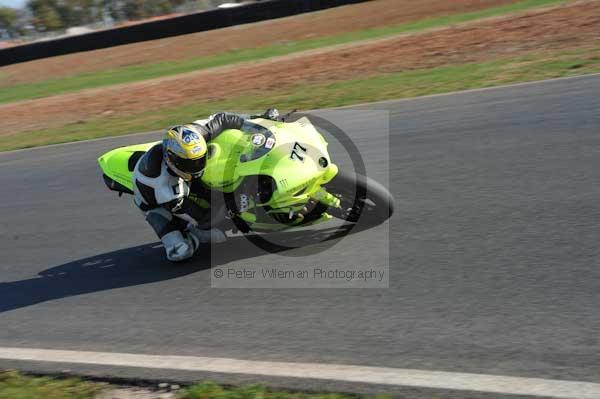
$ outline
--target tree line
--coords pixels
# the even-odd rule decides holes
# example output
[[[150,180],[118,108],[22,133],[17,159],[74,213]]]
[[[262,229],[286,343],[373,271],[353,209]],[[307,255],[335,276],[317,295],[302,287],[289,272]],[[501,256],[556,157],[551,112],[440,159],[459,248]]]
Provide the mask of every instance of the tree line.
[[[32,31],[39,32],[48,32],[62,30],[76,26],[83,26],[103,22],[109,25],[123,21],[136,20],[170,13],[182,9],[187,12],[191,9],[205,8],[217,5],[224,1],[212,0],[28,0],[24,9],[16,9],[8,7],[0,7],[0,36],[17,37]]]

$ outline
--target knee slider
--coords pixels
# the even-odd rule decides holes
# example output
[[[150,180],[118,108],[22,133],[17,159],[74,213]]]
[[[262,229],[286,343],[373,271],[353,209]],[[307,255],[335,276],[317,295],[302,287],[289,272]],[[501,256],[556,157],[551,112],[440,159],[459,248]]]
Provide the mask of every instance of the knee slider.
[[[159,208],[148,211],[146,215],[146,220],[152,227],[160,239],[167,234],[176,230],[177,230],[177,225],[173,221],[173,217],[166,209],[162,208]]]

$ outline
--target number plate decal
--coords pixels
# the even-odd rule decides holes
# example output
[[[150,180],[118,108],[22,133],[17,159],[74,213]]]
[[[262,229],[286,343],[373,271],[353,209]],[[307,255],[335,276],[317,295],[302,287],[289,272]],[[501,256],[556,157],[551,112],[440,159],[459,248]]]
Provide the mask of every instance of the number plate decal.
[[[290,155],[290,159],[295,159],[304,162],[304,156],[303,156],[299,154],[304,154],[307,152],[307,148],[302,146],[302,145],[295,141],[292,151]]]

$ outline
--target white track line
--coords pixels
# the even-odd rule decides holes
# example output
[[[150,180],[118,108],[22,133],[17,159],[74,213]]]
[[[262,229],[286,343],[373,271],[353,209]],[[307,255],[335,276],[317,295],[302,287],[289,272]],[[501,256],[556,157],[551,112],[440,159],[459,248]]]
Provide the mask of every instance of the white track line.
[[[223,373],[340,381],[371,384],[485,392],[490,393],[538,396],[571,399],[600,399],[600,384],[597,383],[477,374],[348,365],[308,363],[298,363],[255,361],[205,357],[185,356],[168,356],[115,353],[0,347],[0,359],[27,361],[68,363],[113,366]]]

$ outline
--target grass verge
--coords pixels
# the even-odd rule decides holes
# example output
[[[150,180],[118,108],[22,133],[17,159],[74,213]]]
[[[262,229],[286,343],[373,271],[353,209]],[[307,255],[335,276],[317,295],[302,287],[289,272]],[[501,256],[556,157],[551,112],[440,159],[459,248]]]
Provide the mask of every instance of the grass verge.
[[[0,399],[94,399],[100,397],[110,397],[123,398],[122,394],[113,396],[110,385],[83,381],[76,378],[55,378],[26,376],[14,371],[0,372]],[[333,393],[309,393],[272,390],[259,385],[254,385],[239,387],[225,387],[212,382],[204,382],[181,389],[175,394],[174,398],[179,399],[366,399],[365,395],[357,395]],[[390,399],[385,395],[377,395],[371,399]],[[138,397],[132,389],[131,396],[127,393],[126,397]],[[157,392],[157,397],[161,394]]]
[[[74,378],[62,379],[56,379],[44,377],[33,377],[25,376],[12,371],[0,372],[0,398],[5,399],[91,399],[102,390],[100,385],[86,382]]]
[[[261,386],[256,385],[244,387],[225,387],[209,382],[191,386],[185,389],[181,394],[180,399],[360,399],[365,397],[361,395],[356,395],[332,393],[307,393],[279,391],[273,391]],[[390,397],[383,395],[378,395],[373,399],[386,399]]]
[[[413,32],[481,19],[539,7],[565,3],[569,0],[521,0],[511,4],[467,13],[454,14],[385,27],[362,30],[337,35],[291,42],[249,49],[243,49],[180,61],[160,62],[124,67],[98,72],[81,74],[63,78],[4,87],[0,93],[0,103],[4,103],[42,97],[92,88],[145,80],[249,61],[259,60],[329,46],[344,44],[356,41],[381,38],[398,34]]]
[[[436,94],[452,91],[495,86],[506,84],[600,72],[600,47],[587,47],[567,51],[539,53],[484,62],[440,67],[422,70],[408,71],[366,78],[311,86],[299,85],[286,90],[259,96],[252,95],[169,108],[158,109],[139,114],[115,117],[108,117],[71,124],[59,128],[0,136],[0,151],[111,136],[116,136],[136,132],[157,130],[169,125],[204,116],[220,110],[260,110],[274,105],[283,110],[292,108],[307,109],[334,107],[381,100]]]

